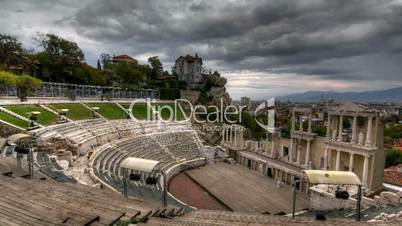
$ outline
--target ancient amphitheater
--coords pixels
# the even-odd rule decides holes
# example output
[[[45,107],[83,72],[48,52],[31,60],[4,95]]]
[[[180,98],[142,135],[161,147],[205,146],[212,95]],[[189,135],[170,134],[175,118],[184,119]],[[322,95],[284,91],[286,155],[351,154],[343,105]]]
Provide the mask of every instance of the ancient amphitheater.
[[[292,205],[291,188],[239,164],[227,156],[224,145],[208,146],[200,137],[201,132],[189,121],[168,122],[160,120],[138,122],[124,117],[117,119],[109,119],[100,113],[93,110],[91,118],[79,120],[72,120],[66,115],[59,116],[59,123],[48,125],[36,124],[33,129],[24,129],[2,120],[3,125],[2,129],[29,135],[3,139],[0,161],[0,187],[2,191],[0,197],[0,225],[126,225],[130,224],[149,225],[365,225],[369,223],[357,223],[350,219],[329,219],[325,221],[318,221],[313,217],[301,215],[292,220],[290,216]],[[130,170],[126,182],[121,164],[130,157],[158,161],[152,173]],[[308,192],[300,191],[297,196],[296,209],[301,214],[309,208]],[[29,155],[20,155],[19,149],[29,142],[34,143],[28,147],[33,149],[33,177],[28,171]],[[3,113],[27,121],[25,117],[8,110],[4,104],[0,109]],[[43,111],[57,112],[42,103],[29,103],[43,107]],[[402,223],[394,219],[385,222],[390,225],[397,225]],[[164,191],[167,195],[166,199],[167,205],[163,205]],[[127,198],[122,194],[127,183]],[[122,104],[109,102],[118,105],[123,110]],[[164,188],[164,179],[169,185]]]

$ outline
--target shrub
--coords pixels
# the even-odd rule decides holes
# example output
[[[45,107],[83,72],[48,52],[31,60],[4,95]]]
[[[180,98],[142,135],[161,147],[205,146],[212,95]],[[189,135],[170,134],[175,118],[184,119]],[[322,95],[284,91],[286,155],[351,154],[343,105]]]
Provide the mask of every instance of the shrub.
[[[180,90],[176,88],[160,88],[160,99],[163,100],[174,100],[180,98]]]
[[[402,152],[401,150],[393,149],[385,149],[385,157],[386,155],[385,163],[385,167],[388,167],[397,165],[402,164]]]

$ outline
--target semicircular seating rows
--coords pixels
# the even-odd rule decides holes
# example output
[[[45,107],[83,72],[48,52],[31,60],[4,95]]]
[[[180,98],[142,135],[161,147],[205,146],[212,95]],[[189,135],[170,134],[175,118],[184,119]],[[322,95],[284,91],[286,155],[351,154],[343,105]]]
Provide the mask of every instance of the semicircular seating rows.
[[[191,130],[174,132],[174,131],[143,135],[129,138],[107,144],[99,148],[91,157],[91,164],[94,175],[100,180],[118,191],[123,191],[123,181],[122,172],[120,165],[125,158],[134,157],[155,160],[161,162],[157,165],[158,171],[168,171],[173,168],[185,163],[195,161],[205,161],[204,155],[200,149],[200,143],[196,136],[195,132]],[[141,180],[137,181],[129,181],[131,187],[136,188],[145,187],[150,189],[155,192],[162,190],[160,181],[154,185],[147,185],[145,179],[150,176],[155,176],[144,173],[141,173]],[[131,171],[129,173],[140,173]]]
[[[186,122],[164,122],[162,123],[153,121],[135,122],[129,119],[115,120],[108,121],[100,118],[96,119],[93,119],[69,122],[50,126],[31,131],[30,134],[34,135],[41,141],[45,141],[51,138],[57,138],[64,139],[77,148],[78,152],[83,153],[97,146],[119,139],[137,134],[146,134],[161,131],[177,131],[189,129],[190,124]]]

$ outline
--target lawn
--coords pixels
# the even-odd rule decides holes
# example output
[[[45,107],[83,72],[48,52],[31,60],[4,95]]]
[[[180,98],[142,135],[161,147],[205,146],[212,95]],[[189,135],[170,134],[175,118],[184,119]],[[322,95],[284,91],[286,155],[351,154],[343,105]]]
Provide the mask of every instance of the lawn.
[[[90,110],[81,104],[77,103],[69,103],[65,104],[50,104],[47,106],[55,110],[65,109],[69,109],[69,110],[66,116],[70,119],[75,120],[80,120],[89,119],[93,118],[92,113]]]
[[[36,111],[38,112],[42,112],[38,115],[38,119],[36,121],[36,122],[42,125],[49,125],[56,124],[58,121],[58,115],[56,115],[49,111],[37,105],[17,105],[13,106],[6,106],[5,108],[24,117],[29,118],[30,112]]]
[[[93,107],[99,107],[98,113],[105,117],[106,118],[111,120],[116,119],[126,119],[127,117],[127,116],[126,112],[121,109],[120,107],[113,103],[87,103],[88,106]]]
[[[133,110],[133,115],[138,119],[142,120],[147,118],[147,113],[148,107],[146,103],[138,103],[134,105]],[[154,108],[159,111],[161,112],[161,116],[164,120],[168,120],[170,116],[170,109],[164,106],[168,106],[170,107],[174,110],[174,104],[153,104]],[[182,113],[179,108],[176,114],[178,120],[183,120],[184,118]],[[122,104],[121,104],[125,109],[129,109],[130,104],[124,103]],[[186,110],[185,111],[188,116],[189,112],[190,111]]]
[[[23,128],[27,128],[29,127],[29,123],[25,121],[14,117],[10,115],[6,114],[2,112],[0,112],[0,119],[4,121],[19,127]]]
[[[141,120],[145,120],[147,117],[147,105],[144,103],[138,103],[134,105],[133,110],[133,116],[137,119]],[[120,105],[122,106],[126,109],[129,109],[130,105],[131,104],[125,103]]]

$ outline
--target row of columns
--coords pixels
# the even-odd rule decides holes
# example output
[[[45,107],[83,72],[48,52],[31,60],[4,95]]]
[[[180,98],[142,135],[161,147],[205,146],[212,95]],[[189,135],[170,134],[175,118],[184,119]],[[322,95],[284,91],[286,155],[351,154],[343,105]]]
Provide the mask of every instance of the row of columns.
[[[272,178],[278,182],[279,183],[284,183],[290,185],[292,185],[295,175],[294,175],[289,172],[273,167],[269,167],[269,165],[255,160],[249,159],[241,155],[238,155],[237,160],[240,164],[247,167],[251,169],[259,172],[264,175],[268,176],[268,168],[272,168],[271,175],[272,173]],[[307,194],[309,185],[307,182],[302,182],[299,189],[301,191],[305,191]],[[248,161],[250,161],[250,167]]]
[[[363,135],[359,133],[359,138],[357,133],[358,132],[357,123],[357,115],[354,115],[353,114],[351,144],[356,144],[363,145]],[[366,138],[364,142],[364,145],[369,147],[373,144],[372,140],[372,136],[373,124],[374,116],[368,116],[366,136]],[[339,115],[339,120],[338,129],[333,131],[337,133],[337,135],[333,135],[333,137],[336,137],[337,142],[342,142],[343,140],[342,134],[343,128],[343,115]],[[329,140],[331,137],[331,131],[332,119],[331,119],[333,116],[329,114],[328,117],[328,123],[326,136]]]
[[[312,132],[312,114],[310,111],[307,117],[308,117],[308,127],[307,132],[310,133]],[[292,125],[291,129],[294,130],[295,130],[295,124],[296,118],[295,111],[292,111],[292,122],[291,126]],[[303,124],[302,117],[304,115],[302,115],[300,116],[299,117],[299,129],[298,129],[299,131],[303,131]]]
[[[366,187],[368,184],[368,180],[369,162],[370,156],[368,155],[363,155],[364,159],[363,168],[362,178],[362,182]],[[328,169],[330,168],[329,163],[331,163],[331,161],[332,157],[330,153],[331,149],[326,148],[324,154],[324,169]],[[335,171],[341,171],[340,167],[341,155],[342,150],[335,150],[336,152]],[[346,152],[349,153],[349,163],[348,168],[349,166],[349,171],[353,171],[354,165],[354,157],[355,153],[351,152]]]
[[[301,143],[302,139],[301,138],[295,139],[296,138],[291,138],[290,141],[290,146],[288,156],[289,154],[289,162],[293,163],[302,164],[301,159]],[[308,166],[310,165],[311,147],[311,141],[312,140],[308,139],[306,141],[306,152],[304,165]],[[294,157],[293,155],[294,153],[294,140],[296,140],[296,161],[293,161]]]
[[[244,141],[243,134],[244,130],[243,127],[232,125],[230,126],[225,126],[223,127],[221,135],[222,139],[222,143],[235,146],[236,147],[243,147],[244,145]]]

